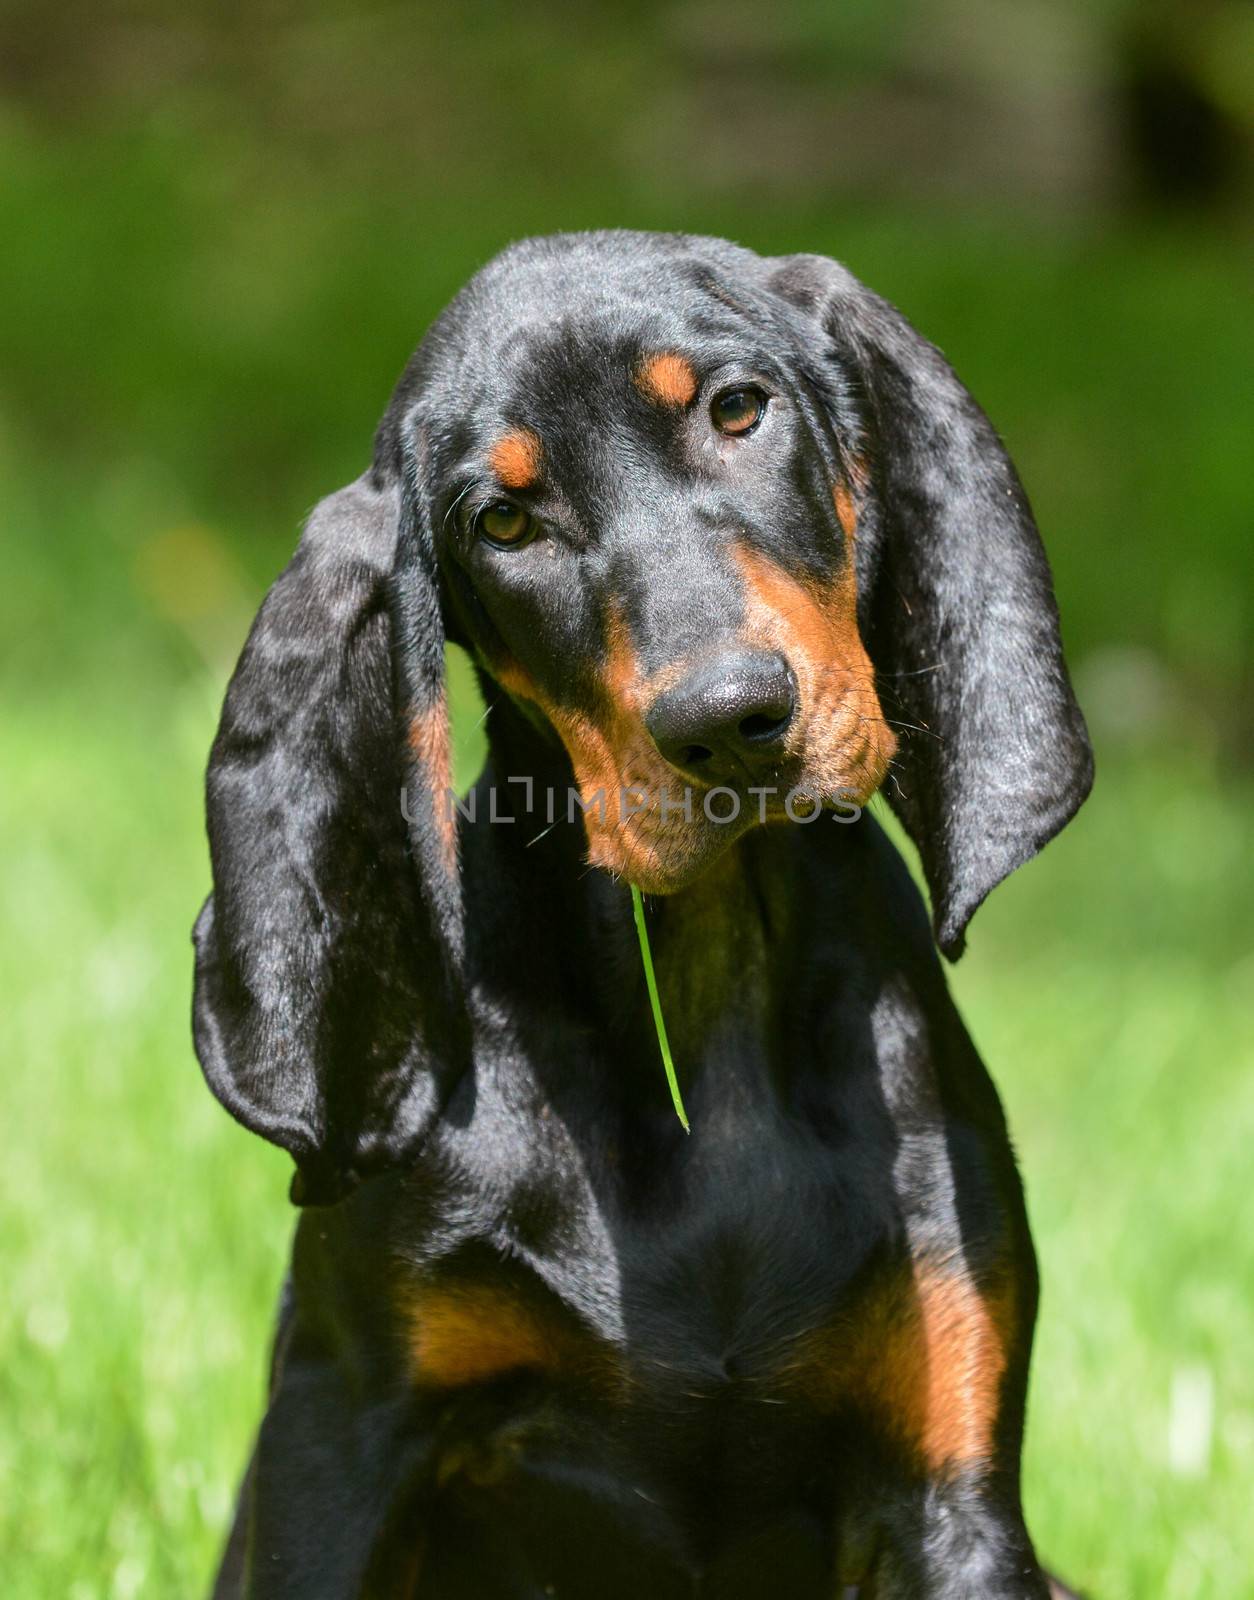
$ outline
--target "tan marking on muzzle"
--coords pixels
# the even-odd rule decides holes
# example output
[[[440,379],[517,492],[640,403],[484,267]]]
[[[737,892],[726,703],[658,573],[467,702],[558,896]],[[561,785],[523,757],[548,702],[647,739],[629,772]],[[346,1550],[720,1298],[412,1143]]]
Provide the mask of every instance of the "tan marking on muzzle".
[[[752,823],[757,803],[742,804],[736,824],[714,824],[702,812],[709,786],[680,775],[659,753],[643,720],[657,695],[681,680],[691,663],[676,661],[648,679],[642,673],[628,627],[620,612],[611,611],[605,624],[605,665],[588,703],[580,708],[556,701],[518,667],[509,663],[493,668],[502,687],[536,705],[554,726],[567,750],[582,803],[590,861],[654,892],[663,892],[688,878],[695,864],[708,860]],[[863,804],[882,782],[896,744],[882,716],[874,684],[874,672],[858,632],[852,562],[829,584],[797,578],[746,546],[733,551],[746,591],[745,628],[737,641],[783,652],[798,683],[798,708],[783,753],[799,774],[788,785],[821,801]],[[782,793],[770,813],[784,815]]]
[[[537,686],[532,678],[518,662],[511,657],[494,657],[491,662],[492,673],[498,683],[511,694],[537,704],[541,704],[541,696]]]
[[[687,788],[694,790],[693,813],[699,815],[703,790],[680,776],[659,753],[643,720],[657,693],[683,670],[674,663],[651,681],[643,676],[628,626],[618,609],[611,608],[605,622],[605,660],[587,708],[564,704],[546,692],[513,660],[493,663],[493,674],[505,690],[539,707],[561,738],[571,762],[587,837],[589,861],[646,888],[665,889],[668,876],[682,873],[699,844],[677,813]],[[677,809],[668,816],[663,811],[664,800]]]
[[[660,352],[645,359],[637,371],[634,380],[641,393],[652,402],[666,407],[681,408],[687,406],[695,397],[698,387],[697,375],[687,358],[675,352]]]
[[[500,482],[506,489],[523,490],[533,487],[539,480],[543,459],[543,447],[537,435],[527,428],[516,428],[502,436],[489,450],[488,465]]]
[[[803,764],[799,786],[821,798],[843,798],[862,805],[882,784],[897,743],[883,716],[875,687],[874,670],[858,630],[856,584],[851,558],[847,559],[838,578],[828,583],[793,575],[743,543],[733,551],[746,588],[746,641],[781,652],[793,671],[798,687],[798,708],[786,740],[789,752]]]

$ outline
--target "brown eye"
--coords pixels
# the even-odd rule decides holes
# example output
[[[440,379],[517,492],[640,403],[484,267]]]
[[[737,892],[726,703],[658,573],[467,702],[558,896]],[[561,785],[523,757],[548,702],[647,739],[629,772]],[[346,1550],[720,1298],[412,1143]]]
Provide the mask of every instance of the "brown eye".
[[[711,418],[716,428],[725,435],[735,436],[747,434],[759,423],[765,409],[767,398],[759,391],[752,388],[742,388],[727,391],[716,397],[711,406]]]
[[[500,501],[489,504],[480,511],[476,520],[477,531],[495,545],[514,548],[528,541],[532,531],[532,522],[528,513],[510,502]]]

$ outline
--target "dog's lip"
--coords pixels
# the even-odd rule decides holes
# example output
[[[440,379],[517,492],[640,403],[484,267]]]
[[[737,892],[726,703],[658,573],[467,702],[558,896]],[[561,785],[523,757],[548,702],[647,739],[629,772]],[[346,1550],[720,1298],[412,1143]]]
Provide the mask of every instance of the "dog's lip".
[[[662,757],[665,766],[689,789],[700,794],[731,788],[745,794],[762,785],[788,788],[805,769],[804,738],[795,738],[800,714],[794,710],[786,720],[785,735],[787,741],[782,743],[769,772],[754,774],[744,762],[739,763],[739,772],[713,780],[702,776],[700,766],[686,768]],[[764,731],[760,736],[761,743],[774,737],[776,733]],[[754,735],[749,735],[750,744],[758,742]]]
[[[741,802],[734,816],[721,820],[709,817],[700,805],[694,806],[691,820],[681,815],[663,819],[657,811],[635,813],[604,835],[590,854],[592,864],[634,884],[647,894],[677,894],[694,885],[717,861],[728,847],[756,829],[788,822],[804,825],[818,820],[813,810],[796,803],[804,796],[817,802],[819,811],[834,815],[846,806],[866,804],[854,782],[829,792],[816,785],[781,785],[763,807],[761,794],[753,794],[751,786],[739,790],[730,784],[705,787],[702,793],[736,792]],[[650,859],[659,845],[668,840],[684,840],[687,846],[673,861]]]
[[[604,843],[590,855],[591,864],[653,896],[683,893],[708,873],[731,846],[758,829],[789,823],[796,825],[823,824],[813,813],[795,808],[790,812],[781,801],[761,815],[752,796],[750,805],[742,806],[736,819],[721,824],[707,820],[704,815],[694,815],[693,821],[655,821],[653,826],[636,834],[634,845],[647,847],[644,859],[619,839],[608,851]],[[817,796],[820,812],[835,816],[841,809],[853,805],[861,808],[866,802],[852,784],[848,788]],[[662,840],[683,837],[689,846],[674,863],[649,861],[647,857]]]
[[[704,801],[711,795],[735,794],[743,807],[756,816],[765,804],[767,819],[785,815],[785,802],[794,803],[804,796],[817,801],[823,809],[835,809],[862,794],[859,773],[870,743],[862,740],[843,750],[844,781],[835,784],[816,778],[810,782],[813,765],[804,746],[798,751],[783,750],[770,773],[754,774],[743,768],[739,773],[720,777],[717,781],[702,778],[699,773],[666,762],[667,781],[623,776],[618,790],[628,796],[648,796],[647,808],[630,813],[636,827],[649,826],[659,832],[688,825],[685,818],[675,813],[686,797],[692,798],[694,824],[713,819],[702,816]],[[672,815],[664,819],[660,814],[660,798],[665,796]]]

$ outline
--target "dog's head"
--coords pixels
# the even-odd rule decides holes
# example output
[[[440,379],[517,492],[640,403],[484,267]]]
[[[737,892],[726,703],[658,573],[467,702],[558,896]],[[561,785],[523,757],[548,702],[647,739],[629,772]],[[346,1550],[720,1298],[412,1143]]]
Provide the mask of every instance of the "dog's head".
[[[199,925],[198,1045],[215,1089],[241,1118],[295,1153],[307,1193],[323,1194],[412,1148],[440,1100],[436,1064],[458,1056],[460,902],[450,809],[442,647],[454,637],[568,758],[594,862],[656,893],[683,888],[749,825],[816,806],[863,803],[882,784],[922,854],[941,949],[955,957],[979,901],[1066,822],[1088,791],[1092,759],[1063,663],[1048,569],[1018,478],[988,422],[937,351],[843,269],[819,256],[769,260],[713,239],[610,233],[527,241],[481,271],[434,325],[402,378],[379,432],[372,472],[316,510],[295,559],[267,598],[231,688],[208,780],[216,892]],[[405,822],[397,802],[403,781],[417,800]]]

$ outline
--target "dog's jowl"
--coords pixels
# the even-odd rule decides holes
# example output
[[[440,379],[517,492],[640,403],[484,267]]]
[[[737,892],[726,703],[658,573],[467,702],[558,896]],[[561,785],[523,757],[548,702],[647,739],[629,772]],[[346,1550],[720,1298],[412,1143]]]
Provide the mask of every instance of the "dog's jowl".
[[[269,1399],[216,1589],[221,1598],[831,1598],[852,1589],[878,1600],[1041,1600],[1050,1592],[1022,1518],[1018,1464],[1038,1285],[1019,1181],[997,1095],[950,1001],[939,953],[957,959],[979,902],[1066,823],[1089,789],[1091,756],[1063,662],[1049,572],[1022,488],[991,426],[941,356],[890,306],[824,257],[763,258],[715,239],[604,232],[516,245],[477,275],[430,329],[395,390],[363,477],[322,502],[262,607],[230,687],[207,778],[215,891],[196,924],[196,1042],[211,1089],[239,1120],[291,1152],[300,1217],[276,1335]],[[445,644],[471,655],[488,709],[489,759],[471,794],[451,795]],[[643,890],[665,1016],[692,1132],[670,1110],[635,940],[630,885]],[[868,805],[879,793],[921,855],[931,913]]]

